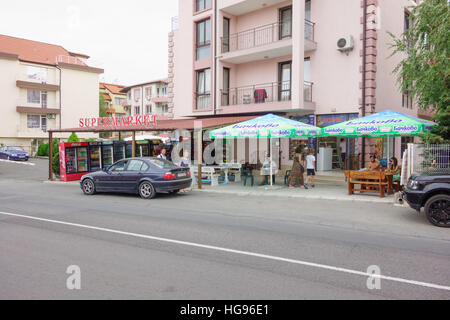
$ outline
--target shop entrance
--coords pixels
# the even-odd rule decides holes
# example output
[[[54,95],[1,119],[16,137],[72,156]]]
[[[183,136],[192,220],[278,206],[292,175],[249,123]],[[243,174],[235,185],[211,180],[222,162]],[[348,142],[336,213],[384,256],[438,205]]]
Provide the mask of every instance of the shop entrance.
[[[359,138],[331,137],[323,137],[318,139],[317,149],[318,153],[318,171],[343,170],[355,170],[359,169]],[[359,114],[335,114],[331,115],[317,115],[317,126],[322,128],[348,121],[359,117]]]

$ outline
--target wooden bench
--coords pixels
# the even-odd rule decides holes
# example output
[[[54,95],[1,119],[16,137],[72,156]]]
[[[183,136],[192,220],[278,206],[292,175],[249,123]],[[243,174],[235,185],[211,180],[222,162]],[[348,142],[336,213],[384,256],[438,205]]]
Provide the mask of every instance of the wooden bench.
[[[348,185],[348,189],[349,195],[353,195],[355,191],[364,192],[379,193],[382,199],[385,195],[386,189],[388,194],[392,194],[392,175],[387,175],[383,172],[361,171],[346,171],[345,174],[347,179]],[[355,189],[355,185],[360,185],[359,189]]]

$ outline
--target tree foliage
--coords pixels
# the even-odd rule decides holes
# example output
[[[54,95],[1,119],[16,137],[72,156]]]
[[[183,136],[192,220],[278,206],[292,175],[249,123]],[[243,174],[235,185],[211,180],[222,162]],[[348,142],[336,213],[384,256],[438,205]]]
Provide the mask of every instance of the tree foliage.
[[[78,137],[75,132],[73,132],[68,139],[67,143],[68,142],[71,143],[80,142],[80,141]]]
[[[447,0],[427,0],[412,9],[409,16],[411,27],[398,37],[390,33],[393,40],[392,47],[392,55],[401,54],[404,58],[396,67],[394,71],[403,92],[409,91],[411,97],[415,99],[422,110],[431,109],[435,115],[434,119],[439,125],[433,132],[425,137],[425,142],[432,143],[450,143],[449,120],[450,113],[449,94],[449,79],[450,65],[449,58],[450,36],[450,15],[449,4]]]
[[[99,96],[99,116],[102,117],[106,117],[108,116],[106,111],[107,109],[106,104],[107,106],[107,103],[103,93],[100,93]]]

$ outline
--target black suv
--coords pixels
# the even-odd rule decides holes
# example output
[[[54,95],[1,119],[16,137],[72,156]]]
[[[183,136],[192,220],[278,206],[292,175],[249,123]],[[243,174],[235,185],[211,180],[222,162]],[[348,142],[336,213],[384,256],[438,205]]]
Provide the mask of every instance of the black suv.
[[[425,212],[428,219],[433,225],[440,227],[450,227],[450,171],[441,171],[437,172],[423,173],[419,175],[413,175],[409,180],[406,188],[403,194],[403,199],[414,209],[420,212],[420,208],[424,207]]]

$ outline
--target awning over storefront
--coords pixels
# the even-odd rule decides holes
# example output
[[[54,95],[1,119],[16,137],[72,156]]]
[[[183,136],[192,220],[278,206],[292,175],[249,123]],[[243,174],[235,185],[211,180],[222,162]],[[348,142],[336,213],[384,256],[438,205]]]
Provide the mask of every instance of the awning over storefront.
[[[93,127],[73,128],[49,130],[47,131],[54,133],[66,133],[79,132],[77,133],[90,132],[96,133],[105,132],[125,132],[148,131],[171,131],[181,129],[191,130],[195,129],[195,121],[202,121],[202,128],[213,128],[249,120],[258,117],[256,116],[231,116],[229,117],[217,117],[193,119],[167,120],[160,120],[156,122],[156,124],[149,125],[131,126],[109,126]]]

